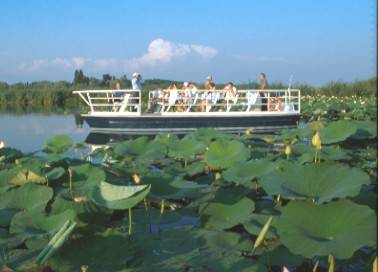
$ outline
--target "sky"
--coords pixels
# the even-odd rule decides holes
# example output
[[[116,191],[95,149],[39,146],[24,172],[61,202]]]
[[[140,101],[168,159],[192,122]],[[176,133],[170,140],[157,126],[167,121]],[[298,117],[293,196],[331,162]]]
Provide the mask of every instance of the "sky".
[[[290,76],[296,82],[320,85],[332,81],[350,81],[369,78],[376,75],[376,26],[376,0],[267,0],[263,1],[251,0],[159,0],[122,1],[118,0],[0,0],[0,81],[10,82],[49,80],[73,80],[74,69],[83,69],[85,75],[99,77],[105,73],[120,76],[124,74],[130,77],[133,72],[140,72],[144,78],[157,78],[199,82],[204,81],[207,75],[212,75],[216,83],[230,81],[241,83],[256,80],[260,72],[266,73],[268,81],[288,83]]]

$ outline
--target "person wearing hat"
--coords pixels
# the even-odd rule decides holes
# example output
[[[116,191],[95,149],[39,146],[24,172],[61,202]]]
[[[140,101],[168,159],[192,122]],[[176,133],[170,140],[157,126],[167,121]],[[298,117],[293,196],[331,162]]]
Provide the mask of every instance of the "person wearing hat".
[[[141,85],[143,82],[141,75],[139,73],[135,72],[134,74],[133,72],[132,79],[132,89],[135,90],[140,90],[142,89],[142,85]]]
[[[211,84],[213,83],[213,79],[211,75],[209,75],[206,80],[204,84],[205,89],[207,90],[209,89]]]

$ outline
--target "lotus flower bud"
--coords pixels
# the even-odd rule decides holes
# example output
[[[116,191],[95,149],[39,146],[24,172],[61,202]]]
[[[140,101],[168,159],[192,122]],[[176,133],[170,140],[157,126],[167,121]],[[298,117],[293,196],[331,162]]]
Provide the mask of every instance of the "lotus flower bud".
[[[319,132],[317,131],[312,138],[312,145],[317,149],[321,149],[321,140]]]
[[[286,145],[285,150],[286,151],[284,151],[286,156],[288,157],[292,154],[292,150],[291,145]]]
[[[135,174],[133,174],[132,177],[132,179],[135,184],[139,184],[141,180],[141,177],[139,175]]]
[[[81,268],[81,272],[88,272],[88,265],[82,265]]]
[[[248,135],[252,135],[253,131],[253,130],[249,128],[250,129],[246,129],[245,131],[245,135],[250,136]]]

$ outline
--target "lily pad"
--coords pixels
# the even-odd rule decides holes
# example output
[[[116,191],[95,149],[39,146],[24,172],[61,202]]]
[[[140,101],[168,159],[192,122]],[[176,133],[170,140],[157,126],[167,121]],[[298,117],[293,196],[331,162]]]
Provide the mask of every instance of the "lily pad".
[[[90,196],[92,200],[99,206],[111,209],[120,210],[132,208],[145,198],[148,194],[150,190],[151,186],[149,185],[125,186],[115,185],[105,182],[101,182],[99,186],[95,186]]]
[[[48,140],[43,150],[44,152],[49,153],[58,153],[58,154],[66,152],[67,150],[73,146],[74,142],[69,136],[63,135],[58,135],[48,139]]]
[[[30,183],[14,189],[8,191],[0,195],[0,209],[13,208],[11,209],[28,210],[39,208],[44,209],[47,203],[53,196],[53,191],[50,187],[33,184]]]
[[[183,159],[187,160],[193,158],[194,158],[195,155],[203,153],[205,151],[206,145],[201,142],[197,140],[186,137],[182,139],[175,142],[169,148],[168,156],[177,159]]]
[[[274,163],[266,160],[254,160],[243,163],[241,163],[236,166],[229,168],[223,172],[222,176],[226,181],[233,182],[239,184],[248,182],[257,177],[260,177],[272,171],[277,168]]]
[[[76,216],[75,212],[71,210],[67,210],[59,214],[47,215],[43,212],[35,210],[26,211],[20,212],[13,216],[10,226],[9,232],[23,240],[30,238],[42,238],[52,234],[59,230],[68,219],[73,220]]]
[[[320,130],[320,136],[322,144],[330,144],[344,141],[356,133],[357,129],[357,126],[352,122],[344,120],[340,120],[333,122],[329,123],[326,127]]]
[[[362,171],[358,169],[335,164],[319,164],[301,165],[292,163],[286,165],[283,170],[276,170],[269,174],[261,178],[260,182],[265,191],[271,195],[280,195],[286,198],[297,198],[301,199],[308,198],[312,198],[317,203],[323,203],[331,200],[335,198],[352,197],[358,195],[362,186],[370,183],[370,179],[368,175]]]
[[[224,188],[219,188],[216,193],[214,199],[203,206],[200,210],[201,220],[207,228],[222,229],[229,228],[246,221],[248,217],[253,211],[255,207],[254,201],[249,198],[245,195],[247,190],[241,186],[236,187]]]
[[[332,255],[336,258],[341,259],[346,259],[351,257],[355,251],[364,246],[374,246],[376,241],[376,216],[374,211],[365,206],[358,205],[349,200],[344,199],[322,205],[316,205],[308,202],[292,201],[282,209],[282,214],[278,219],[275,225],[277,229],[281,242],[292,252],[310,258],[317,256],[325,256]]]
[[[250,154],[250,150],[242,143],[237,141],[228,141],[220,140],[211,143],[205,155],[204,160],[210,167],[217,168],[228,168],[237,165],[237,164],[245,161],[249,158]]]

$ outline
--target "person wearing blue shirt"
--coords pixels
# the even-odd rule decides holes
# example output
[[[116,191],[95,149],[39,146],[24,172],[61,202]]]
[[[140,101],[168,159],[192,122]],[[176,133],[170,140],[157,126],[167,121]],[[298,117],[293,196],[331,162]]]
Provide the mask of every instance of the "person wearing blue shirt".
[[[142,89],[142,85],[141,85],[143,82],[141,75],[138,73],[133,73],[132,78],[132,89],[135,90],[140,90]]]

